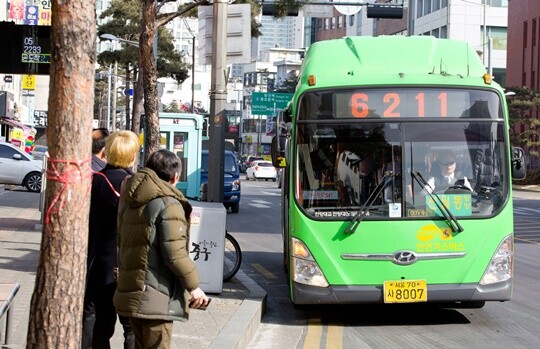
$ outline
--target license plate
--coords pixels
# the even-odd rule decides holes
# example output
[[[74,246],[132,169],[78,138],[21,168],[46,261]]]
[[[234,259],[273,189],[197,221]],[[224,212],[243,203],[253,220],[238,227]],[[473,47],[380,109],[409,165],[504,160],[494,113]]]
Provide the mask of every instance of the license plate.
[[[384,281],[384,303],[402,303],[423,302],[427,302],[427,285],[425,280],[400,280],[396,281]]]

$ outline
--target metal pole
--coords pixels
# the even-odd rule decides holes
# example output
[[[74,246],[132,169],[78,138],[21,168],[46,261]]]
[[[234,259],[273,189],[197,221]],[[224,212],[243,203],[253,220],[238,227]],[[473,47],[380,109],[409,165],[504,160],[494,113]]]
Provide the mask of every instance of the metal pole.
[[[492,58],[493,48],[493,40],[492,38],[488,38],[488,72],[490,76],[493,76],[493,67],[492,62],[493,56]]]
[[[110,63],[108,73],[108,106],[107,117],[106,128],[109,129],[110,129],[111,112],[111,88],[112,70],[112,66]]]
[[[486,15],[486,0],[483,0],[483,42],[482,47],[483,51],[482,56],[482,61],[485,67],[486,46],[487,42],[486,37],[487,39]]]
[[[193,36],[192,39],[192,69],[191,73],[192,77],[192,84],[191,88],[192,92],[191,105],[191,111],[193,114],[194,110],[194,106],[195,96],[194,98],[195,90],[195,36]]]
[[[212,50],[211,90],[210,93],[210,115],[209,119],[210,123],[209,136],[209,162],[208,201],[215,202],[223,202],[224,158],[224,112],[226,108],[226,83],[225,79],[226,59],[227,37],[227,16],[228,0],[215,0],[213,4]]]

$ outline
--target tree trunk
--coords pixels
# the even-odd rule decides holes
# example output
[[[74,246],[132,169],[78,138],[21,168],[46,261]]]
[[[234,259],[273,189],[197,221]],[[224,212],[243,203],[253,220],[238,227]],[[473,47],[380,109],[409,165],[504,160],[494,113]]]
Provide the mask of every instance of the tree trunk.
[[[157,75],[156,63],[154,53],[154,38],[156,30],[156,24],[155,19],[156,17],[155,0],[144,0],[142,18],[142,27],[140,39],[140,52],[141,68],[143,77],[144,99],[145,123],[145,142],[144,146],[145,152],[145,164],[150,154],[160,149],[159,117],[158,112]]]
[[[52,1],[51,53],[50,86],[47,135],[50,157],[48,161],[47,183],[41,249],[31,305],[26,348],[80,348],[82,311],[85,284],[88,235],[89,194],[91,183],[91,137],[94,89],[94,71],[96,42],[95,2],[79,0]]]
[[[144,94],[143,88],[142,73],[140,69],[140,63],[138,72],[134,72],[134,77],[136,74],[137,78],[134,88],[133,102],[132,119],[132,126],[131,130],[136,134],[140,134],[140,125],[141,115],[143,111],[143,92]]]

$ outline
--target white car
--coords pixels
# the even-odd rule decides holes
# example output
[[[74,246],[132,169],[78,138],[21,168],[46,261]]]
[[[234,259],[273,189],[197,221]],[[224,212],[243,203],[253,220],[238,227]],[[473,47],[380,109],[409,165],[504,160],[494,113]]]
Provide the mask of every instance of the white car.
[[[32,192],[40,192],[42,183],[42,175],[43,161],[37,160],[22,150],[8,143],[0,143],[0,184],[22,185]]]
[[[250,167],[247,168],[246,173],[246,181],[251,179],[255,180],[259,179],[263,179],[276,181],[277,175],[276,170],[272,163],[272,162],[264,160],[257,160],[252,163]]]

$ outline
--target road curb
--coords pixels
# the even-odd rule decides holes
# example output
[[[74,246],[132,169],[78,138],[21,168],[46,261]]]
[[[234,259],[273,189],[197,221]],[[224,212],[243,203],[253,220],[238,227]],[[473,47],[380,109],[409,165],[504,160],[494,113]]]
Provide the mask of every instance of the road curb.
[[[249,290],[249,293],[221,331],[215,338],[208,349],[221,349],[225,348],[236,349],[246,349],[253,338],[257,330],[266,309],[267,296],[267,292],[241,270],[239,270],[235,277]]]

